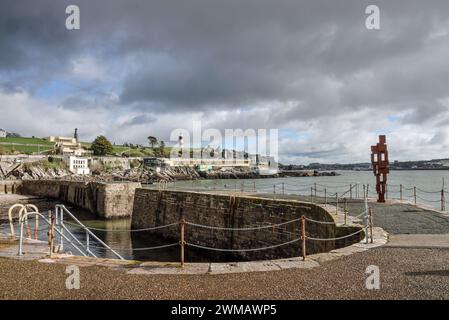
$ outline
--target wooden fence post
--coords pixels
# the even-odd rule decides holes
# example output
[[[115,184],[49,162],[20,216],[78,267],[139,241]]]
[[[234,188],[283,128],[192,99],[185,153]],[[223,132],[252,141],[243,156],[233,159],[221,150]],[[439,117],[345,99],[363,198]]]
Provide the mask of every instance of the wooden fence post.
[[[347,212],[348,214],[347,205],[347,199],[345,196],[344,201],[344,223],[346,226],[347,222]]]
[[[301,218],[301,231],[302,249],[302,253],[303,261],[307,260],[306,259],[306,242],[305,225],[306,221],[304,215],[302,215]]]
[[[338,212],[338,192],[336,192],[336,213],[335,213],[337,216]]]
[[[50,258],[52,258],[53,252],[54,238],[54,234],[55,218],[53,214],[51,217],[51,220],[50,229],[48,233],[49,239],[48,237],[49,250]]]
[[[373,224],[372,213],[372,209],[370,206],[369,211],[369,219],[370,229],[370,233],[371,243],[373,243]]]
[[[180,247],[180,258],[181,268],[185,267],[184,266],[184,256],[185,238],[185,220],[186,219],[182,218],[179,223],[180,227],[180,243],[179,241]]]
[[[416,206],[417,202],[417,199],[416,186],[413,187],[414,191],[414,203]]]
[[[441,192],[441,211],[445,211],[445,204],[444,189],[442,189]]]

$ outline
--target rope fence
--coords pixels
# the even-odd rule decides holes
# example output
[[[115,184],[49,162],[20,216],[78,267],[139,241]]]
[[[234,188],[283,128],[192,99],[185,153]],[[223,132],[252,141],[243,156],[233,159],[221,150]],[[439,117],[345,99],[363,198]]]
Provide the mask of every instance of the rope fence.
[[[82,226],[84,230],[86,238],[82,238],[76,242],[82,245],[81,241],[86,242],[86,250],[87,254],[92,253],[91,249],[122,251],[145,251],[161,249],[173,247],[179,247],[181,266],[184,266],[184,254],[186,246],[205,250],[227,252],[253,252],[274,249],[279,247],[291,245],[300,241],[304,260],[306,256],[306,241],[336,241],[355,236],[363,231],[363,226],[359,231],[344,236],[323,238],[317,237],[307,233],[306,222],[310,223],[326,225],[336,225],[335,221],[327,221],[317,220],[303,215],[299,218],[293,219],[276,223],[269,223],[264,225],[239,227],[226,227],[206,225],[192,222],[181,219],[180,221],[152,227],[137,229],[108,229],[83,226],[80,222],[75,220],[78,224],[72,222],[68,220],[61,221],[58,227],[62,230],[65,226],[78,227]],[[282,227],[293,223],[297,224],[295,228],[283,229],[284,231],[278,234],[287,237],[286,241],[275,244],[268,244],[262,247],[248,248],[225,248],[215,247],[189,241],[186,241],[186,234],[185,226],[197,227],[211,230],[234,231],[260,231]],[[155,231],[175,227],[179,227],[178,234],[179,242],[144,247],[130,248],[114,248],[109,246],[105,247],[104,243],[91,232],[90,235],[95,239],[91,239],[88,232],[95,231],[114,233],[129,233],[136,232]],[[55,226],[55,213],[49,211],[49,218],[52,222],[51,226],[37,229],[36,231],[52,230]],[[367,209],[355,217],[363,216],[368,217]],[[371,223],[366,218],[366,230]],[[84,231],[80,231],[77,236],[82,236]],[[369,235],[366,231],[366,241],[368,242]],[[345,224],[346,220],[347,211],[345,208]],[[294,234],[298,235],[289,240]],[[371,241],[373,241],[372,231],[371,233]],[[173,237],[177,233],[172,233]],[[276,235],[273,239],[277,239]],[[366,206],[367,201],[365,197]],[[69,229],[65,229],[69,232]],[[48,235],[50,237],[50,231]]]

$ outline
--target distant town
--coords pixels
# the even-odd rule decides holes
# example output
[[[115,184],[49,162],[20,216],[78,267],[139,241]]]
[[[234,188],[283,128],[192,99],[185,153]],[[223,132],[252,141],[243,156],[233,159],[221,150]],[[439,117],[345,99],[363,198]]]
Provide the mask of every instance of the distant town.
[[[147,137],[149,146],[133,143],[125,143],[120,145],[112,144],[104,137],[100,136],[92,143],[79,141],[77,128],[75,129],[73,137],[69,137],[51,136],[42,138],[32,137],[22,137],[19,133],[9,132],[0,128],[0,155],[57,155],[81,157],[96,156],[103,156],[133,158],[152,158],[152,160],[146,160],[145,163],[150,164],[156,163],[157,158],[161,159],[168,158],[170,153],[171,147],[165,145],[164,141],[160,140],[152,136]],[[336,171],[341,170],[364,171],[368,171],[372,170],[371,163],[367,162],[355,163],[342,164],[338,163],[330,164],[321,163],[299,164],[285,164],[279,163],[279,169],[282,171]],[[390,162],[390,170],[449,170],[449,158],[439,159],[412,161],[402,161],[394,160]],[[232,150],[221,150],[223,157],[232,159],[236,154],[240,155],[243,152]],[[256,162],[256,155],[252,155],[254,162]],[[76,171],[87,172],[84,168]],[[169,160],[161,160],[172,165]],[[73,157],[73,161],[81,161]],[[251,155],[246,155],[247,160]],[[245,158],[244,154],[243,156],[239,158]]]
[[[363,171],[367,171],[372,170],[371,163],[366,162],[366,163],[338,164],[339,163],[333,164],[311,163],[308,165],[280,165],[280,169],[285,170],[309,170],[332,171],[344,170]],[[431,159],[433,160],[410,161],[399,161],[395,160],[390,163],[390,170],[449,170],[449,159]]]

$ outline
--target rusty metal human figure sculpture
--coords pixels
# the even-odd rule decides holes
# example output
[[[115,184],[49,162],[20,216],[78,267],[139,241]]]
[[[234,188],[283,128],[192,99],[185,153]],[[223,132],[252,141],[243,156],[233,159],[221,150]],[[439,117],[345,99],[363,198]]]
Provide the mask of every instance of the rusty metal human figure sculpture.
[[[378,198],[377,202],[385,202],[385,198],[387,179],[387,175],[389,172],[389,167],[388,154],[385,135],[379,135],[379,142],[375,145],[371,146],[371,159],[373,170],[373,172],[376,177],[376,191],[378,195]]]

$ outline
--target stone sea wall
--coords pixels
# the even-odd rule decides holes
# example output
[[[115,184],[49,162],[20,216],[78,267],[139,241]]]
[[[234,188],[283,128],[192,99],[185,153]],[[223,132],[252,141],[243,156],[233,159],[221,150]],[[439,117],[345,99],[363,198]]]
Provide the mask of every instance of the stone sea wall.
[[[22,181],[12,180],[0,180],[0,194],[19,194],[21,189]]]
[[[154,227],[178,222],[183,218],[187,221],[202,225],[229,228],[238,228],[262,226],[277,224],[296,219],[303,215],[314,220],[332,222],[334,217],[323,208],[313,204],[287,200],[267,199],[241,195],[214,194],[194,192],[146,189],[140,188],[135,191],[132,227],[136,229]],[[185,226],[185,241],[207,247],[230,249],[245,249],[266,247],[290,241],[300,237],[300,221],[259,230],[246,231],[218,230],[189,225]],[[241,259],[245,260],[285,258],[301,255],[301,241],[272,249],[250,252],[223,253],[212,251],[205,252],[220,259]],[[328,224],[307,223],[307,234],[313,237],[322,238],[333,238],[336,234],[336,223]],[[327,252],[335,248],[335,241],[308,241],[306,250],[308,254]],[[179,240],[179,226],[155,230],[150,233],[174,241]],[[193,247],[186,246],[186,260],[191,251]]]
[[[105,219],[109,219],[123,217],[129,217],[133,211],[134,190],[142,185],[139,183],[130,183],[126,182],[114,183],[90,182],[65,181],[59,180],[23,180],[20,192],[24,194],[49,198],[58,199],[66,203],[72,204],[90,211]]]

